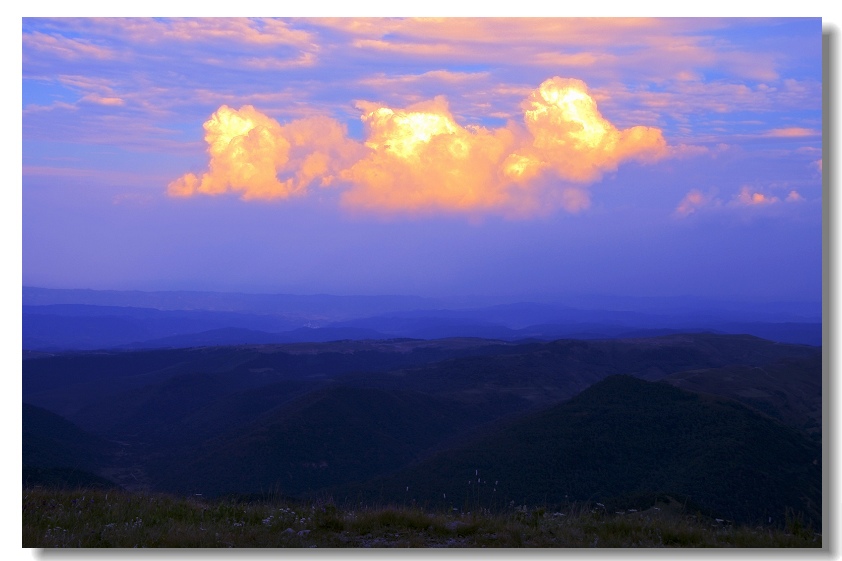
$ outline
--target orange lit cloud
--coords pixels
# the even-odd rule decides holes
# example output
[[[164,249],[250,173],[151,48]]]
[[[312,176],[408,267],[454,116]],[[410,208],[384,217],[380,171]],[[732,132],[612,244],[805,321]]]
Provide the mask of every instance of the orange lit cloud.
[[[542,83],[523,104],[526,125],[533,138],[531,145],[523,148],[515,157],[505,171],[513,178],[527,177],[543,168],[550,168],[561,178],[578,182],[589,182],[599,179],[604,172],[614,170],[621,161],[632,159],[650,162],[665,157],[668,147],[659,129],[639,126],[620,131],[599,114],[595,100],[588,94],[587,86],[582,81],[555,77]]]
[[[381,211],[483,210],[505,206],[511,202],[500,173],[500,164],[514,145],[514,135],[507,129],[490,130],[482,127],[463,127],[456,123],[449,111],[445,99],[439,98],[398,111],[373,104],[361,104],[365,112],[362,118],[370,130],[366,145],[370,150],[368,156],[354,164],[342,177],[353,185],[344,195],[343,202],[350,207]]]
[[[171,196],[185,197],[197,194],[216,195],[228,192],[240,192],[243,199],[281,199],[305,193],[309,185],[318,179],[321,185],[330,184],[336,171],[355,150],[354,144],[346,138],[345,131],[336,121],[325,117],[315,117],[297,120],[284,126],[250,106],[236,110],[224,105],[218,109],[204,125],[210,158],[209,170],[200,177],[190,172],[169,184],[168,192]]]
[[[514,123],[495,129],[457,123],[443,97],[398,109],[370,102],[357,103],[368,133],[363,146],[346,138],[343,129],[332,119],[315,117],[292,122],[284,126],[247,105],[238,111],[223,105],[205,124],[210,162],[209,171],[200,177],[190,173],[171,183],[168,191],[173,197],[241,191],[243,199],[270,199],[305,193],[309,184],[331,185],[341,182],[346,186],[341,199],[346,208],[382,212],[420,212],[447,211],[471,213],[489,211],[511,216],[524,216],[550,212],[558,208],[577,213],[591,205],[587,186],[626,161],[654,162],[671,154],[660,129],[638,126],[620,130],[602,116],[583,81],[555,77],[544,82],[524,101],[523,127]]]
[[[368,158],[356,163],[344,176],[353,186],[342,199],[347,205],[375,210],[416,212],[433,210],[466,211],[498,210],[508,215],[529,215],[561,207],[570,212],[578,212],[590,206],[590,199],[584,185],[598,180],[605,172],[615,170],[620,162],[632,159],[650,162],[666,156],[666,144],[660,130],[642,126],[620,131],[601,116],[583,81],[556,78],[545,81],[523,104],[525,130],[513,126],[492,130],[477,126],[462,127],[454,120],[443,97],[401,110],[370,104],[361,105],[369,132],[368,146],[372,151]]]

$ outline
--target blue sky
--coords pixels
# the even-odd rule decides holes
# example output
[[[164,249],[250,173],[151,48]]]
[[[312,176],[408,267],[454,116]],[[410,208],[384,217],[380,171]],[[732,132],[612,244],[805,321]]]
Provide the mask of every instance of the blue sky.
[[[32,19],[22,21],[22,281],[28,286],[141,290],[184,289],[353,294],[479,295],[504,299],[550,300],[561,294],[592,292],[638,296],[685,295],[745,300],[821,300],[822,252],[822,19],[412,19]]]

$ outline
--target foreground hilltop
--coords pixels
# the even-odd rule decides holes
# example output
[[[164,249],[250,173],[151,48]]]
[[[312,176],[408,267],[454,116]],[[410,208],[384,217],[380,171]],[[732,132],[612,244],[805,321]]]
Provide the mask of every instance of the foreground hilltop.
[[[437,512],[409,506],[378,506],[340,505],[330,501],[296,502],[274,499],[254,501],[211,500],[87,488],[70,490],[26,489],[23,494],[23,547],[54,548],[102,547],[301,548],[434,548],[573,547],[577,548],[692,547],[773,547],[822,548],[822,536],[804,526],[799,518],[789,518],[783,527],[742,526],[692,513],[672,501],[660,502],[647,510],[607,513],[597,504],[582,504],[556,511],[518,505],[499,512]]]

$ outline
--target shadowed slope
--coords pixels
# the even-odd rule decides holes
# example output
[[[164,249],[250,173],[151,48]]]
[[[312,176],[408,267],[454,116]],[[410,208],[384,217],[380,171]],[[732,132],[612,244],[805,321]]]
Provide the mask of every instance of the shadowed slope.
[[[568,402],[515,421],[457,449],[449,450],[368,488],[368,496],[392,500],[414,499],[422,503],[445,504],[468,508],[493,507],[508,504],[556,504],[571,500],[614,501],[623,497],[668,494],[689,499],[692,504],[722,518],[754,522],[770,518],[782,522],[790,509],[818,524],[821,519],[821,448],[797,431],[758,414],[737,402],[686,392],[662,383],[650,383],[627,376],[617,376],[601,381]],[[361,493],[359,486],[348,493]]]

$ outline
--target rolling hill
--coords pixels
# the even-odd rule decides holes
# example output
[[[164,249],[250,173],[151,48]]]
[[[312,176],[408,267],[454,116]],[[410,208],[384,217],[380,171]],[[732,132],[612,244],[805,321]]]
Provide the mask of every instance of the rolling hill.
[[[590,387],[570,401],[518,419],[464,445],[440,453],[389,478],[335,492],[382,502],[414,500],[419,504],[470,509],[499,507],[514,500],[515,504],[546,505],[549,509],[570,501],[602,502],[608,508],[648,507],[659,496],[668,495],[685,501],[709,515],[753,524],[771,518],[781,523],[788,514],[800,513],[816,524],[821,518],[821,447],[802,433],[759,414],[731,400],[684,391],[664,383],[651,383],[628,376],[612,376]]]

